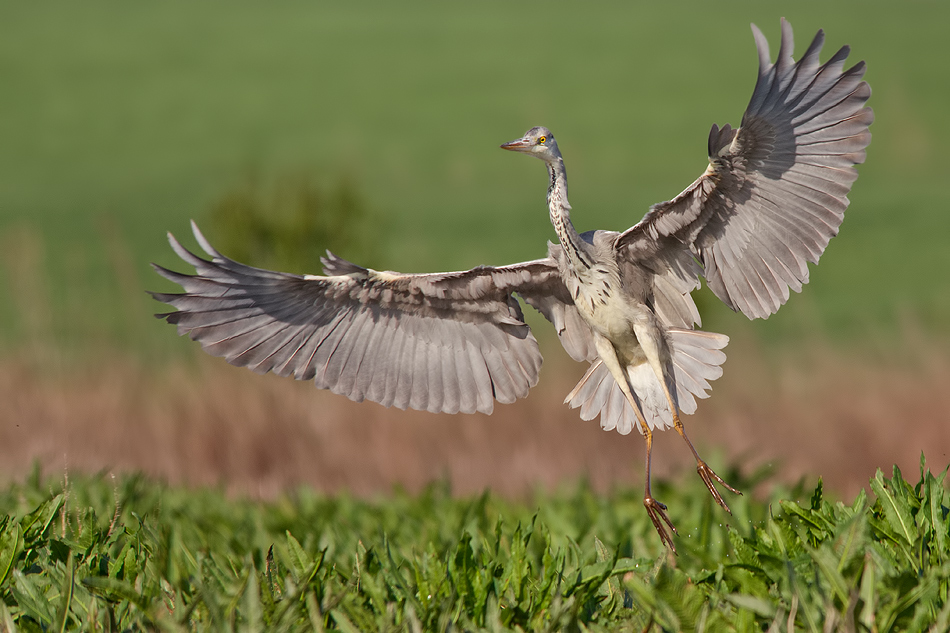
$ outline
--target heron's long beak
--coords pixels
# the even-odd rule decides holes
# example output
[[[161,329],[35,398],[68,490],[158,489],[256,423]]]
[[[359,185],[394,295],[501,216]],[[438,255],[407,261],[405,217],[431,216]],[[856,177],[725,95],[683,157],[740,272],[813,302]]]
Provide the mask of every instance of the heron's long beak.
[[[527,151],[532,147],[532,143],[525,137],[502,144],[500,147],[503,149],[522,152]]]

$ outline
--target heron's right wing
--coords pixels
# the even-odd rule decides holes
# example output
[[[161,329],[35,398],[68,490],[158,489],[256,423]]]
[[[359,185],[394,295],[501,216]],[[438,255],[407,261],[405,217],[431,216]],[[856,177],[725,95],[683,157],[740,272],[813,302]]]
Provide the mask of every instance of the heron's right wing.
[[[181,294],[152,293],[155,298],[172,306],[178,311],[157,315],[177,325],[178,332],[200,342],[207,352],[260,373],[270,372],[309,381],[356,401],[367,399],[389,406],[439,412],[492,412],[494,399],[506,404],[526,395],[537,382],[542,357],[512,293],[523,293],[530,301],[548,305],[544,295],[560,283],[555,263],[545,259],[498,268],[484,267],[462,272],[410,275],[365,269],[329,254],[324,263],[326,276],[303,276],[258,269],[235,262],[218,253],[192,224],[196,239],[211,259],[207,260],[190,253],[170,234],[169,239],[178,256],[196,268],[197,275],[180,274],[155,265],[159,274],[184,287]]]
[[[820,30],[799,62],[792,59],[793,40],[791,26],[783,20],[781,47],[775,63],[771,63],[768,44],[761,32],[752,25],[759,55],[758,79],[740,128],[713,126],[709,138],[709,166],[704,174],[676,198],[653,206],[644,219],[617,239],[618,255],[646,267],[662,258],[688,264],[675,273],[687,283],[696,282],[695,271],[688,270],[689,257],[697,257],[710,288],[726,304],[752,318],[765,318],[779,309],[789,297],[789,288],[799,291],[808,280],[808,262],[816,263],[841,223],[848,203],[847,195],[857,175],[854,165],[864,161],[874,114],[865,105],[871,90],[862,79],[865,69],[863,61],[845,71],[844,64],[850,49],[843,47],[824,64],[818,64],[824,36]]]

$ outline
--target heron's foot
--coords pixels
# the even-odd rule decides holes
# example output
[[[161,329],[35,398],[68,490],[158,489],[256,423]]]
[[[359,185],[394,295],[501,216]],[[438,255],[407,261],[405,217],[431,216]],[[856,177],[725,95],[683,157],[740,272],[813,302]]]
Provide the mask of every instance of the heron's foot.
[[[662,542],[674,553],[676,553],[676,549],[673,543],[672,538],[667,528],[668,527],[674,534],[678,534],[677,529],[666,514],[667,506],[655,500],[650,494],[645,495],[643,503]]]
[[[714,483],[717,482],[734,494],[741,495],[742,493],[728,484],[720,477],[702,460],[698,458],[697,465],[697,471],[715,501],[727,512],[731,514],[731,510],[725,502]]]

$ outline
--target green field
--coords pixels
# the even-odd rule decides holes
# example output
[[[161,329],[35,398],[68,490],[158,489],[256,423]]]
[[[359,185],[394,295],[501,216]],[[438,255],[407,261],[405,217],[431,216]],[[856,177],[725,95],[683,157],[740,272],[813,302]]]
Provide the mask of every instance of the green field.
[[[819,27],[827,31],[826,53],[848,42],[855,60],[867,60],[875,110],[874,138],[840,237],[833,242],[806,291],[770,322],[747,325],[710,300],[706,326],[730,333],[741,328],[790,339],[810,327],[859,344],[869,336],[892,335],[907,320],[935,329],[950,316],[950,281],[941,272],[950,220],[940,149],[950,143],[950,123],[945,115],[950,73],[938,46],[950,9],[942,3],[801,2],[783,12],[757,3],[655,5],[617,2],[583,6],[557,3],[310,3],[199,5],[181,2],[119,5],[97,2],[79,5],[4,3],[0,31],[0,237],[3,248],[0,329],[8,344],[34,333],[68,345],[87,338],[138,349],[155,340],[154,354],[175,344],[165,329],[143,317],[151,308],[139,291],[163,286],[146,263],[174,264],[163,233],[187,234],[187,218],[202,220],[221,197],[255,179],[263,183],[304,172],[327,189],[351,182],[372,219],[372,253],[343,246],[341,254],[380,269],[415,271],[456,269],[537,258],[553,235],[543,207],[544,176],[541,167],[496,149],[536,123],[552,127],[566,156],[578,228],[627,228],[653,203],[674,196],[703,171],[706,134],[711,123],[738,122],[755,80],[756,56],[748,23],[755,21],[777,47],[779,16],[795,25],[800,52]]]
[[[491,494],[455,500],[444,486],[434,485],[417,498],[398,493],[379,502],[320,496],[304,490],[269,503],[225,499],[218,491],[172,489],[137,478],[45,482],[37,476],[0,494],[0,583],[0,630],[46,631],[50,630],[393,631],[572,631],[945,631],[950,623],[950,554],[947,488],[922,465],[919,483],[907,483],[896,469],[892,479],[876,474],[870,499],[863,491],[849,505],[825,499],[820,485],[812,494],[785,490],[761,502],[743,496],[733,504],[735,516],[725,521],[699,481],[661,491],[685,528],[677,539],[678,557],[662,550],[641,507],[639,491],[617,490],[609,500],[584,488],[536,497],[526,505],[508,503]]]

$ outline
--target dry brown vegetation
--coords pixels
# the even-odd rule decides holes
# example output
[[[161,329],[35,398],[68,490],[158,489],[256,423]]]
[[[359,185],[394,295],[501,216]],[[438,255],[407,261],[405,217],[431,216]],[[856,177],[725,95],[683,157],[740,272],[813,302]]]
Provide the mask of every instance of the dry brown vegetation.
[[[373,403],[356,404],[305,383],[254,374],[196,352],[194,360],[151,369],[128,357],[109,356],[81,367],[73,360],[50,371],[49,355],[34,350],[0,361],[0,478],[22,478],[37,460],[45,471],[142,471],[172,482],[221,485],[235,492],[266,496],[302,483],[327,491],[348,490],[361,494],[384,492],[398,485],[414,490],[445,476],[459,494],[491,489],[511,496],[587,477],[598,489],[642,483],[642,438],[602,432],[595,422],[585,422],[560,402],[584,368],[559,360],[563,353],[550,349],[540,385],[525,399],[511,406],[497,405],[494,415],[436,415],[385,409]],[[738,463],[745,472],[774,462],[780,482],[823,477],[826,485],[848,496],[864,485],[877,468],[914,470],[922,451],[936,470],[950,461],[950,357],[945,346],[926,348],[908,335],[903,357],[837,352],[818,344],[792,354],[767,353],[734,338],[724,374],[697,414],[684,419],[695,441],[720,464]],[[693,460],[677,434],[658,434],[653,463],[658,475],[688,474]]]
[[[546,360],[539,386],[522,402],[497,406],[493,415],[438,415],[385,409],[373,403],[353,403],[305,383],[255,374],[206,356],[193,344],[186,359],[158,348],[175,337],[172,329],[149,318],[156,306],[142,291],[127,243],[106,217],[101,223],[103,247],[115,277],[105,310],[90,310],[89,288],[79,279],[63,291],[56,308],[43,274],[48,250],[34,227],[25,224],[3,235],[0,265],[20,337],[0,358],[0,479],[22,478],[38,462],[47,473],[140,470],[170,482],[221,486],[258,497],[304,483],[325,491],[384,492],[397,485],[413,490],[445,477],[459,494],[491,489],[510,496],[572,482],[584,475],[598,489],[642,483],[643,439],[604,432],[560,403],[585,368],[568,360],[555,341],[542,339]],[[826,485],[848,496],[866,484],[877,468],[915,469],[922,451],[935,471],[950,462],[950,343],[937,343],[908,324],[899,338],[877,337],[885,344],[850,352],[813,336],[798,349],[764,349],[733,331],[724,374],[696,415],[684,419],[692,438],[714,463],[739,465],[746,473],[772,463],[781,482],[823,477]],[[689,475],[694,461],[676,433],[660,433],[655,444],[654,470],[659,476]],[[52,342],[65,337],[82,350],[65,351]],[[117,312],[119,326],[102,321],[103,313]],[[111,352],[116,340],[138,352]]]

